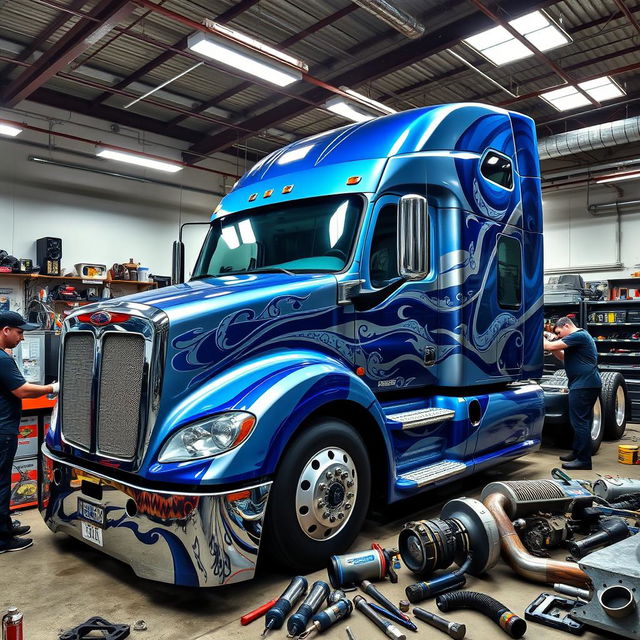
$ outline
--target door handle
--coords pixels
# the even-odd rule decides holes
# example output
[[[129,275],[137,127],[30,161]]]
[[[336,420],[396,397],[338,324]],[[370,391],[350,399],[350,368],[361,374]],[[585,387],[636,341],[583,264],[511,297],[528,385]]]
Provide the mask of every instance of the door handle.
[[[424,364],[427,366],[431,366],[435,364],[436,358],[436,351],[435,347],[426,347],[424,353]]]

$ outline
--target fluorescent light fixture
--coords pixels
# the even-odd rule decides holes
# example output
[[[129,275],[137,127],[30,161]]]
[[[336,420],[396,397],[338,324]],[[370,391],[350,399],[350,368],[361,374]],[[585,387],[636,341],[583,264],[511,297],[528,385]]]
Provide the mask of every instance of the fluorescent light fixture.
[[[308,71],[307,65],[293,57],[283,53],[242,33],[211,21],[205,21],[205,26],[210,29],[210,33],[198,31],[188,37],[188,48],[199,54],[213,59],[236,70],[240,70],[263,79],[279,86],[285,86],[302,79],[302,71]]]
[[[182,170],[182,166],[178,164],[158,160],[148,157],[126,152],[119,151],[107,148],[98,148],[96,155],[100,157],[126,163],[145,167],[172,173]]]
[[[397,113],[397,111],[380,102],[374,100],[364,95],[350,89],[344,86],[340,86],[339,89],[351,96],[359,102],[385,114],[392,114]]]
[[[340,96],[333,97],[325,102],[323,107],[347,119],[357,122],[363,122],[382,115],[387,115],[396,113],[396,111],[379,102],[378,102],[345,87],[339,87],[342,91],[353,97],[353,100]]]
[[[498,26],[463,40],[468,45],[498,66],[534,55],[532,51],[521,42],[515,38],[503,26]],[[508,22],[512,27],[534,46],[541,51],[546,51],[567,44],[571,41],[570,37],[542,11],[535,11],[519,18]]]
[[[604,176],[600,178],[596,178],[596,183],[605,183],[624,180],[636,179],[640,179],[640,171],[632,171],[628,172],[621,172],[617,174],[613,174],[609,176]]]
[[[277,164],[286,164],[303,158],[307,155],[314,145],[306,145],[304,146],[300,146],[286,152],[277,160]]]
[[[541,94],[540,97],[560,111],[565,111],[591,104],[587,97],[578,91],[577,87],[569,84],[568,86]],[[577,84],[578,86],[594,99],[600,102],[610,100],[626,94],[608,75],[600,78]]]
[[[21,133],[23,129],[17,127],[2,123],[0,123],[0,135],[2,135],[14,137]]]

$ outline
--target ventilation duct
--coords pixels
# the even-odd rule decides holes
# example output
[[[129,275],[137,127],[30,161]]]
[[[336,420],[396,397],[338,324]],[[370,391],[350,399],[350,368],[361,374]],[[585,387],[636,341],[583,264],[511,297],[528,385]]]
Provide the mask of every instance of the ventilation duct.
[[[539,141],[538,147],[540,160],[544,160],[589,151],[640,141],[640,115],[632,118],[605,123],[544,138]]]
[[[425,26],[419,22],[416,18],[401,10],[385,0],[352,0],[356,4],[386,23],[407,37],[414,39],[419,38],[425,33]]]

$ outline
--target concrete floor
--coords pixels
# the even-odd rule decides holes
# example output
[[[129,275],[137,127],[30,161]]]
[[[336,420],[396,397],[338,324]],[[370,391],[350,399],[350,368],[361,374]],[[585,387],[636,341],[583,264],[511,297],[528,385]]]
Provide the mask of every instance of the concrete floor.
[[[53,640],[61,632],[99,615],[112,622],[131,624],[143,618],[149,627],[147,632],[131,632],[131,638],[142,640],[208,640],[257,639],[262,629],[262,620],[243,628],[239,622],[240,616],[281,593],[291,576],[264,571],[253,581],[224,588],[201,590],[174,587],[139,579],[127,566],[61,534],[54,535],[45,527],[36,509],[20,513],[20,519],[33,528],[34,547],[24,552],[0,555],[0,611],[14,604],[24,612],[25,640]],[[541,451],[448,487],[443,491],[414,498],[392,508],[382,521],[368,521],[352,550],[367,549],[373,540],[390,547],[397,545],[397,535],[403,523],[411,519],[438,517],[443,502],[462,495],[478,497],[483,486],[492,480],[549,478],[551,469],[558,464],[557,456],[564,452],[547,442]],[[480,578],[469,577],[466,588],[490,594],[522,616],[525,609],[546,587],[519,579],[502,560],[486,577]],[[578,477],[595,480],[600,473],[640,478],[640,466],[623,466],[617,462],[617,443],[603,443],[592,472],[581,472]],[[507,638],[500,629],[481,614],[462,611],[446,615],[449,619],[466,623],[468,638]],[[359,640],[385,637],[357,611],[350,618],[337,624],[321,636],[330,640],[345,639],[348,625]],[[380,583],[379,588],[394,602],[404,598],[404,588],[416,579],[403,567],[398,584]],[[565,633],[529,622],[528,638],[551,640],[570,637]],[[443,638],[447,636],[416,620],[419,627],[418,637]],[[629,425],[624,441],[640,440],[640,425]],[[308,576],[309,584],[318,579],[328,580],[324,570]],[[599,632],[586,632],[583,640],[596,640],[604,636]],[[439,612],[432,599],[420,605],[429,610]],[[285,638],[286,631],[271,631],[269,638]],[[560,552],[556,556],[562,559],[567,553]]]

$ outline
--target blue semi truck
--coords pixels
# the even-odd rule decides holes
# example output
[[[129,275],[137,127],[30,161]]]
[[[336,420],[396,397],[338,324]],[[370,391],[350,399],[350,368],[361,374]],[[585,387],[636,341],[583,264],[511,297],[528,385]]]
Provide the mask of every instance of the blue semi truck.
[[[40,510],[49,528],[75,537],[127,563],[142,577],[183,585],[215,586],[252,578],[260,549],[300,571],[318,566],[353,543],[371,503],[391,503],[538,449],[544,418],[543,391],[532,381],[542,375],[542,219],[539,163],[534,122],[526,116],[483,104],[452,104],[412,110],[337,129],[296,142],[264,158],[247,173],[217,207],[190,282],[81,308],[65,321],[61,353],[61,391],[58,410],[44,444]]]

